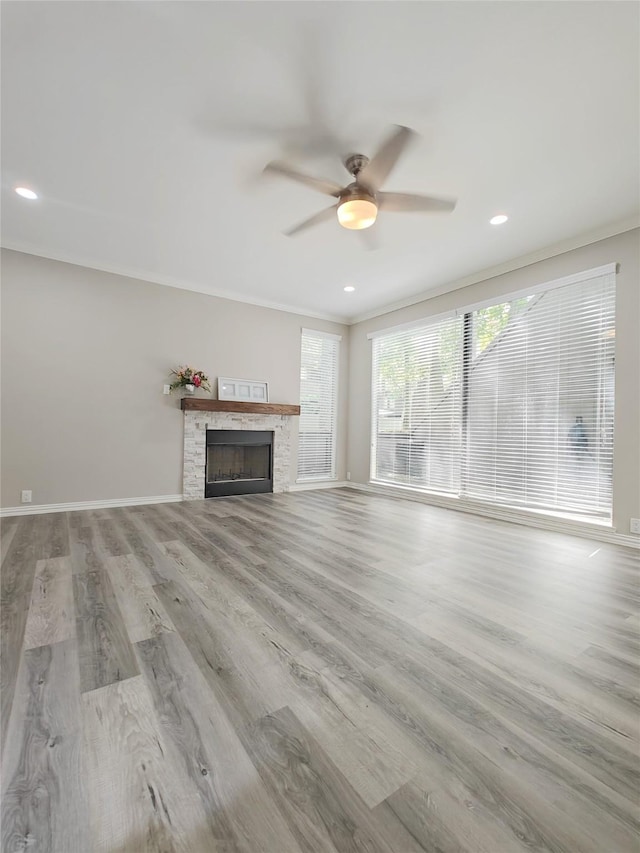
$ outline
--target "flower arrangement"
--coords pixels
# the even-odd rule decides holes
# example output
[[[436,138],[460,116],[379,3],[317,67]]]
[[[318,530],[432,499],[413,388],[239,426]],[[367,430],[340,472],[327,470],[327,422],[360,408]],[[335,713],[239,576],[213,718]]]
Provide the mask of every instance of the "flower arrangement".
[[[209,378],[201,371],[195,371],[192,367],[182,366],[175,370],[170,371],[176,378],[170,385],[170,389],[173,390],[177,388],[184,387],[190,390],[187,386],[194,386],[194,388],[202,388],[203,390],[210,391]]]

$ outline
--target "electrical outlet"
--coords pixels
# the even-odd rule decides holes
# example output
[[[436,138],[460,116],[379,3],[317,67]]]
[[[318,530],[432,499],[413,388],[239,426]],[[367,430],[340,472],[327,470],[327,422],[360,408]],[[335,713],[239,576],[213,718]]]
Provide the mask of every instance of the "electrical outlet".
[[[170,393],[170,385],[168,384],[164,384],[163,389],[163,394],[165,395],[169,395]]]
[[[30,490],[22,490],[21,495],[21,501],[23,504],[32,502],[32,491]]]
[[[350,481],[351,477],[351,476],[350,472],[347,472],[346,477],[347,481]]]
[[[640,534],[640,519],[636,519],[632,518],[630,521],[630,532],[636,534]]]

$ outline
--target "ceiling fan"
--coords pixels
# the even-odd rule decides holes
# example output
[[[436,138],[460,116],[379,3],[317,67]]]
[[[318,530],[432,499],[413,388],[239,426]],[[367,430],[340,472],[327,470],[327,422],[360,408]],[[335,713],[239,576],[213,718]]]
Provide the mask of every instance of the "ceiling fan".
[[[393,132],[371,159],[361,154],[351,154],[342,162],[355,180],[344,188],[331,181],[307,175],[279,160],[268,163],[263,171],[284,176],[337,199],[337,203],[323,210],[284,232],[288,236],[293,236],[336,215],[340,225],[350,230],[364,230],[375,223],[379,210],[394,212],[451,212],[455,207],[456,201],[407,193],[381,192],[380,188],[397,162],[415,132],[405,126],[396,126]]]

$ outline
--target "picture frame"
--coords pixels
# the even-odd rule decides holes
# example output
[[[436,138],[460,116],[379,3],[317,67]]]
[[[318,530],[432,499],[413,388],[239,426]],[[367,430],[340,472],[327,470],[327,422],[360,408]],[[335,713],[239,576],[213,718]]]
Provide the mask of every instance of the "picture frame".
[[[224,377],[218,377],[218,400],[260,403],[268,403],[269,399],[268,382],[262,381],[239,379]]]

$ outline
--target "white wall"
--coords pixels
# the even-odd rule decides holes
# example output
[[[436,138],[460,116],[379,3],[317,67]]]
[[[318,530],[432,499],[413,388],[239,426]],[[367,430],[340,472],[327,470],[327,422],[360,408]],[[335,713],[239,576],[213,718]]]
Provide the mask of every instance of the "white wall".
[[[347,466],[353,482],[367,483],[369,479],[371,408],[371,342],[366,338],[369,332],[449,311],[543,283],[567,275],[614,262],[618,263],[616,310],[616,383],[613,502],[613,525],[620,533],[629,533],[629,518],[640,518],[640,337],[638,332],[640,321],[640,228],[630,231],[510,272],[356,324],[350,328],[349,425]]]
[[[350,470],[352,482],[369,482],[371,364],[368,332],[471,304],[607,263],[617,262],[616,412],[613,507],[615,528],[628,534],[630,517],[640,518],[640,336],[640,230],[636,229],[349,327],[283,312],[179,290],[6,250],[2,251],[2,408],[1,507],[18,506],[22,489],[32,489],[34,504],[116,499],[181,493],[182,419],[178,397],[161,395],[170,367],[187,361],[215,378],[226,375],[269,380],[272,402],[299,403],[300,328],[311,327],[342,334],[338,455],[338,480]],[[292,458],[292,479],[297,463]]]
[[[178,391],[168,397],[161,393],[172,367],[186,363],[204,371],[209,377],[228,376],[270,381],[270,401],[299,404],[301,327],[315,328],[346,336],[341,350],[340,413],[338,439],[338,479],[345,479],[348,355],[347,326],[172,288],[11,251],[2,250],[2,406],[1,507],[18,506],[22,489],[32,489],[34,505],[178,494],[182,493],[183,418]],[[291,471],[295,480],[295,451]]]

